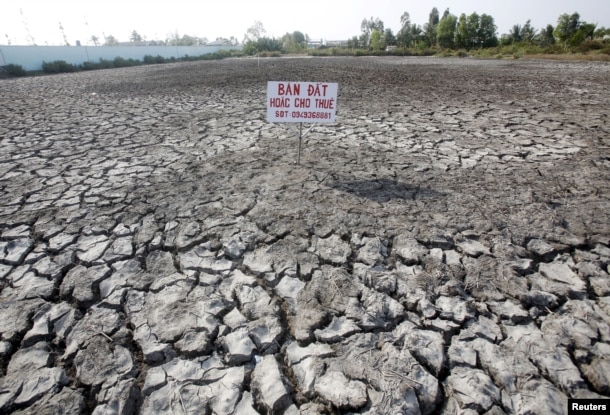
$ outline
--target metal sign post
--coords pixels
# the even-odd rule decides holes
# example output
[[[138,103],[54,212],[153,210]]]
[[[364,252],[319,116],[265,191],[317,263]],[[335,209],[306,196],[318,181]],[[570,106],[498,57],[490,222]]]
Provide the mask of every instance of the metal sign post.
[[[317,124],[318,123],[313,123],[303,134],[303,122],[301,122],[298,129],[293,129],[298,135],[299,140],[298,144],[297,165],[301,164],[300,163],[300,159],[302,144],[302,140]]]
[[[300,164],[300,157],[302,145],[302,140],[318,123],[335,123],[338,83],[288,82],[269,81],[267,87],[267,122],[300,123],[296,131],[299,139],[297,158],[297,164]],[[313,124],[303,133],[303,123]]]
[[[298,146],[297,165],[301,164],[300,163],[300,158],[302,141],[303,133],[302,135],[303,122],[299,123],[299,141]],[[312,127],[313,129],[313,126]]]

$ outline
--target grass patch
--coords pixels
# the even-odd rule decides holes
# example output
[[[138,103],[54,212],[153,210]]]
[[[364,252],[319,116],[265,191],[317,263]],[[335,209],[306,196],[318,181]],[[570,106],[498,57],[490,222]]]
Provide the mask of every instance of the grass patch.
[[[543,59],[561,61],[595,61],[610,62],[610,55],[604,54],[594,54],[591,53],[587,54],[536,54],[526,55],[525,57],[533,59]]]
[[[557,44],[545,47],[533,44],[521,43],[514,44],[482,49],[473,49],[468,52],[471,56],[483,58],[501,58],[506,59],[533,58],[572,61],[610,61],[610,43],[599,41],[587,41],[576,47],[567,47]]]
[[[281,52],[277,51],[260,51],[262,52],[258,52],[257,55],[259,57],[267,57],[265,58],[272,57],[281,57]]]

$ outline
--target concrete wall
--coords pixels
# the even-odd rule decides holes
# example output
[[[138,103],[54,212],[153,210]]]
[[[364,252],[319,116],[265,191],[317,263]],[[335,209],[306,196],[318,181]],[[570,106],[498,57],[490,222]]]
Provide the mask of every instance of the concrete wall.
[[[50,62],[58,60],[63,60],[71,64],[79,65],[86,61],[97,62],[101,59],[112,60],[117,57],[137,59],[142,60],[145,55],[180,58],[186,56],[198,56],[216,52],[220,50],[241,50],[242,46],[118,46],[110,47],[100,46],[96,47],[88,46],[0,46],[0,66],[11,64],[21,65],[25,70],[41,70],[43,61]]]

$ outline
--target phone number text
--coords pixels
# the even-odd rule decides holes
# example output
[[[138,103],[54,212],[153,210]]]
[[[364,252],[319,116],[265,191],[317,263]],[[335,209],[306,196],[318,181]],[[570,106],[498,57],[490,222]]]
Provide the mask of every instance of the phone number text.
[[[275,111],[275,117],[277,118],[310,119],[331,119],[331,112],[300,111]]]

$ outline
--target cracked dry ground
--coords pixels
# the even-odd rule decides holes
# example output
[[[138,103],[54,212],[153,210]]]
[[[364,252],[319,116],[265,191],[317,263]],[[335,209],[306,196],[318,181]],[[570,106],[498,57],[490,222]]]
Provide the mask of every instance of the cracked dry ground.
[[[610,68],[609,64],[392,58],[273,59],[196,62],[1,81],[0,182],[0,413],[32,414],[198,414],[565,413],[569,397],[609,397],[610,384],[610,179]],[[316,127],[306,139],[299,167],[296,163],[297,139],[283,126],[264,121],[267,80],[339,82],[337,124]]]

